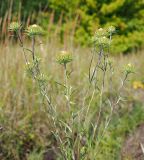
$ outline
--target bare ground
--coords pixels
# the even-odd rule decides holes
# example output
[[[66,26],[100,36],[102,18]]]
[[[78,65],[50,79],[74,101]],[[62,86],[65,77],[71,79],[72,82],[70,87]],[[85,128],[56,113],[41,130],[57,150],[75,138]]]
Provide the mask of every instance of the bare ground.
[[[126,139],[126,140],[123,145],[122,150],[122,160],[144,160],[144,152],[142,150],[142,144],[144,148],[144,123],[140,125],[139,125],[135,131],[134,130],[133,134],[129,135]]]

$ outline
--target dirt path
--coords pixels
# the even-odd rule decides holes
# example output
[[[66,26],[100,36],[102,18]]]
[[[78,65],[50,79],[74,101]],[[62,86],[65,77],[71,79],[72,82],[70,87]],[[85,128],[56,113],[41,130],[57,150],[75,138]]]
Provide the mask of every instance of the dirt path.
[[[142,125],[139,125],[134,133],[128,136],[122,148],[122,160],[144,160],[144,154],[142,150],[142,146],[141,146],[142,144],[144,148],[144,124],[140,124]]]

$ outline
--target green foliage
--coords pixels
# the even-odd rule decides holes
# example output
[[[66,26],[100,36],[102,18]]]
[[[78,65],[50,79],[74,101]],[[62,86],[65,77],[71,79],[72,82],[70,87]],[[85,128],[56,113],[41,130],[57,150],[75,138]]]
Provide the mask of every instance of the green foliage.
[[[116,27],[117,31],[120,36],[116,39],[114,43],[117,44],[112,49],[114,53],[126,53],[131,51],[136,50],[144,44],[144,40],[141,38],[144,30],[144,2],[141,0],[134,1],[132,0],[102,0],[104,1],[96,0],[64,0],[59,1],[55,0],[45,0],[41,1],[37,0],[33,1],[29,1],[27,0],[23,1],[17,0],[19,1],[13,1],[13,6],[12,10],[13,14],[16,18],[20,8],[21,8],[22,22],[26,20],[31,15],[31,21],[38,22],[46,28],[49,23],[51,23],[51,18],[50,13],[52,12],[54,13],[53,24],[52,30],[56,30],[61,20],[60,30],[59,30],[61,37],[65,38],[63,37],[66,31],[69,35],[73,29],[75,33],[74,38],[75,43],[80,43],[83,45],[89,45],[88,41],[95,31],[99,26],[106,27],[112,25]],[[11,4],[11,0],[2,0],[1,5],[1,10],[0,15],[4,17],[4,15]],[[73,25],[76,21],[77,23],[75,30]]]
[[[131,111],[125,111],[129,108],[126,109],[126,108],[121,109],[121,114],[118,115],[113,118],[112,123],[110,126],[110,127],[105,135],[101,145],[102,149],[101,153],[98,156],[98,160],[104,159],[111,160],[116,160],[114,159],[120,160],[121,158],[121,153],[122,145],[125,139],[128,134],[133,132],[136,128],[138,124],[144,121],[144,106],[140,106],[142,105],[136,102],[133,107]]]
[[[7,159],[8,160],[18,158],[16,159],[21,159],[25,157],[26,155],[25,153],[31,152],[32,151],[34,146],[38,146],[36,144],[35,138],[36,140],[36,135],[33,130],[34,129],[29,120],[29,124],[23,123],[20,125],[16,127],[16,125],[13,129],[9,127],[9,123],[7,122],[7,128],[5,128],[6,126],[4,126],[4,129],[1,133],[0,138],[2,140],[0,145],[1,155],[3,157]],[[5,118],[6,122],[8,120],[5,116]],[[0,121],[2,120],[1,118]]]
[[[37,153],[37,151],[34,151],[32,152],[28,155],[27,160],[43,160],[43,156],[44,158],[43,153],[44,152]]]

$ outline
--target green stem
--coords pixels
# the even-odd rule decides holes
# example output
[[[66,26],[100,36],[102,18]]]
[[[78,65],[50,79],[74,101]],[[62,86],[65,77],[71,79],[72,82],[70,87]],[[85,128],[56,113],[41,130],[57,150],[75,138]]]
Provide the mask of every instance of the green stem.
[[[65,83],[66,91],[67,105],[69,112],[70,110],[70,101],[69,98],[70,100],[69,95],[69,90],[68,85],[67,72],[67,67],[65,63],[64,65],[64,73]]]
[[[104,62],[103,73],[102,84],[101,88],[100,97],[99,110],[98,117],[96,125],[94,129],[93,137],[95,137],[95,135],[98,135],[100,126],[101,124],[101,119],[102,109],[103,99],[103,95],[105,84],[105,78],[107,69],[107,65],[106,58],[107,58],[104,54]]]
[[[32,40],[32,57],[34,61],[35,59],[35,37],[33,35]]]
[[[20,42],[20,48],[21,46],[23,50],[23,54],[25,59],[26,64],[28,64],[28,62],[27,57],[25,52],[22,38],[21,31],[20,29],[17,34],[18,38]]]
[[[96,64],[93,72],[90,80],[90,83],[92,83],[92,82],[94,78],[94,77],[97,73],[96,74],[99,64],[100,66],[102,55],[103,57],[103,50],[102,46],[100,46],[100,50],[99,54],[98,61]]]

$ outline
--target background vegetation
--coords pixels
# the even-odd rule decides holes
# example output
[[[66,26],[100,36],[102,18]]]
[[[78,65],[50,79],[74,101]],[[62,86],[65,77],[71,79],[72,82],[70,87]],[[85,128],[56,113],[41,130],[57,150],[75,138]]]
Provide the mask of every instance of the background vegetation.
[[[68,39],[76,44],[89,45],[90,36],[94,33],[97,28],[104,27],[112,25],[116,27],[118,35],[115,39],[114,52],[112,53],[127,53],[131,51],[135,52],[143,46],[144,42],[143,38],[144,34],[144,1],[142,0],[89,0],[73,0],[75,1],[67,0],[60,0],[62,1],[54,0],[43,0],[41,1],[37,0],[33,1],[25,0],[1,0],[0,15],[0,28],[4,31],[5,27],[7,21],[14,20],[20,20],[24,23],[37,23],[47,29],[49,37],[53,33],[58,36],[61,42],[66,43]],[[3,27],[1,22],[5,22]]]

